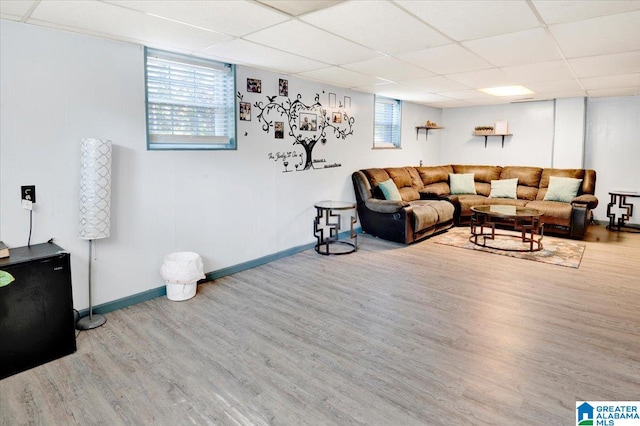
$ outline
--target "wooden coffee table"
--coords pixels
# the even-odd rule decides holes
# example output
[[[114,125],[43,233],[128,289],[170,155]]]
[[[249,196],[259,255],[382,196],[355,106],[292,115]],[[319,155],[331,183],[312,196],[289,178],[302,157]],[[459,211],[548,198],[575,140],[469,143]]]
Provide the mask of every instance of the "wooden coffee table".
[[[543,213],[535,209],[508,205],[483,205],[471,207],[472,214],[471,221],[471,234],[468,241],[479,246],[508,251],[531,252],[542,250],[542,244],[544,225],[541,220]],[[489,243],[495,241],[497,237],[520,238],[525,248],[505,248]],[[511,229],[519,231],[520,235],[507,234],[496,232],[496,227]]]

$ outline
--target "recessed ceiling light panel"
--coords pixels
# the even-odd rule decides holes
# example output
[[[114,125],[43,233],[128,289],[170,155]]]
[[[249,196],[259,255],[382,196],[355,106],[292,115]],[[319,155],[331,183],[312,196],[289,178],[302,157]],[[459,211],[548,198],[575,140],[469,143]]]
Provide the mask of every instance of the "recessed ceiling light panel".
[[[525,87],[520,85],[514,86],[507,86],[488,88],[478,89],[479,91],[495,96],[513,96],[533,94],[534,92],[529,89]]]

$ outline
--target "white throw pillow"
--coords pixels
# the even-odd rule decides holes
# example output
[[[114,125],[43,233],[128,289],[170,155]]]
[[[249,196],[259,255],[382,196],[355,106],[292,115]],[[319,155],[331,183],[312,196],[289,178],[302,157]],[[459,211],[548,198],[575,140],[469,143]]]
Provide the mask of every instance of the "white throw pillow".
[[[572,199],[576,197],[583,180],[581,179],[562,177],[550,176],[548,188],[544,198],[547,201],[556,201],[569,203]]]
[[[459,194],[476,194],[475,184],[474,177],[474,173],[458,174],[454,174],[450,173],[449,176],[450,189],[452,195]]]
[[[492,198],[502,198],[517,199],[517,190],[518,178],[513,178],[514,179],[491,180],[491,191],[489,197]]]

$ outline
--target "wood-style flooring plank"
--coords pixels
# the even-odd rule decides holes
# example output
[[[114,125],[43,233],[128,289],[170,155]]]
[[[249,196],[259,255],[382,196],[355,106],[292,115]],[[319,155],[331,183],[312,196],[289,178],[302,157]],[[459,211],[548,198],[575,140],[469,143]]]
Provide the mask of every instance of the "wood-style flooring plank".
[[[409,247],[361,235],[357,253],[327,257],[310,250],[199,286],[196,298],[179,303],[159,298],[107,314],[108,323],[95,330],[79,333],[76,353],[0,381],[0,425],[147,425],[457,425],[574,424],[576,400],[625,400],[640,399],[640,235],[608,232],[603,226],[592,226],[584,242],[586,249],[579,269],[574,269],[440,245],[429,239]]]

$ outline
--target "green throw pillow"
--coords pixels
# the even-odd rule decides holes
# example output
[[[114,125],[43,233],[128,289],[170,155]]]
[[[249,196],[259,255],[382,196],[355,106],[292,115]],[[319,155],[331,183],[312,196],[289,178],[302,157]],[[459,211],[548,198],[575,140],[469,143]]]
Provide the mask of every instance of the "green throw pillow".
[[[491,191],[489,197],[492,198],[502,198],[517,199],[517,190],[518,178],[512,178],[514,179],[491,180]]]
[[[387,180],[379,183],[378,185],[382,192],[386,200],[402,201],[402,198],[398,189],[392,179]]]
[[[475,184],[474,177],[474,173],[458,174],[453,174],[449,174],[450,191],[452,195],[459,194],[476,194]]]
[[[0,271],[0,287],[3,287],[9,284],[15,280],[15,278],[9,273],[5,271]]]
[[[576,197],[583,180],[581,179],[562,177],[550,176],[548,188],[544,198],[547,201],[556,201],[569,203],[572,199]]]

